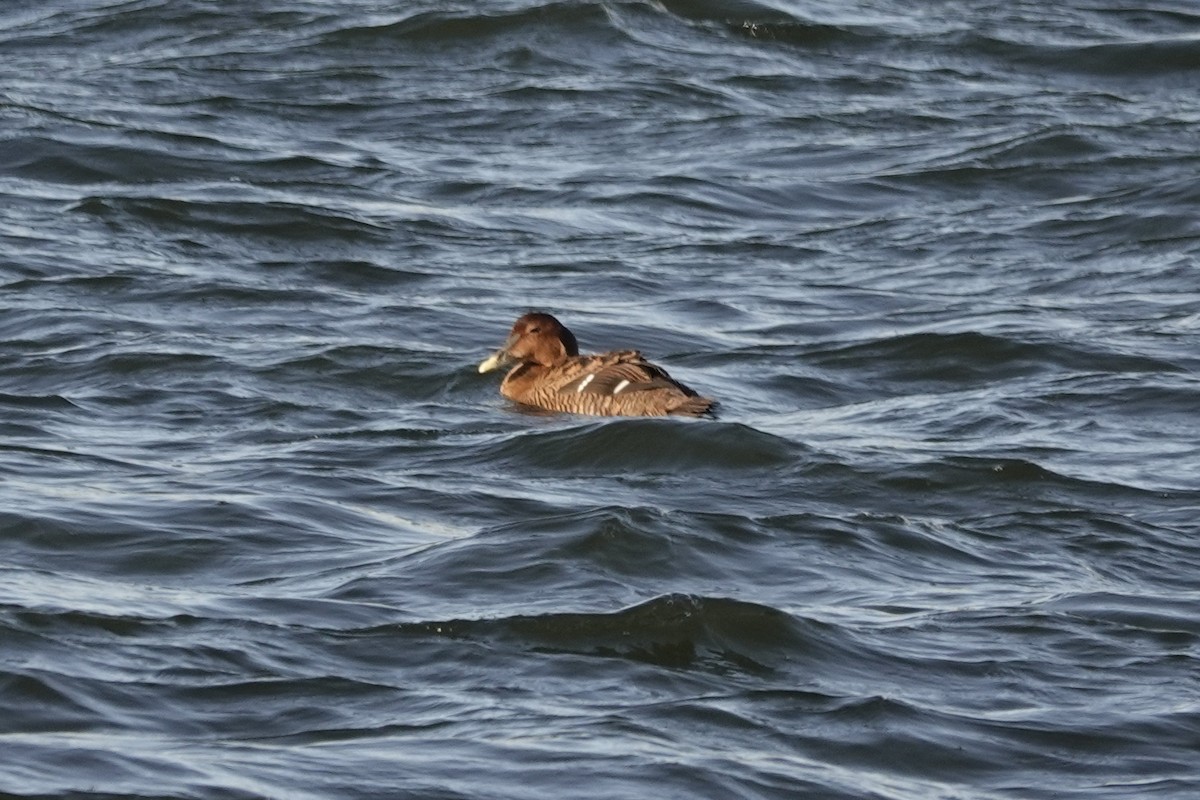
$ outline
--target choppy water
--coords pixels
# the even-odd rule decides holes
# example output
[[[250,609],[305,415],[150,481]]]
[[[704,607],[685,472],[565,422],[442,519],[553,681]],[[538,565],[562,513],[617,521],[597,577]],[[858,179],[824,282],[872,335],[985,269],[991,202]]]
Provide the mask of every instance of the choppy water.
[[[854,2],[264,2],[48,0],[0,9],[0,795],[23,797],[334,798],[1194,798],[1200,790],[1200,10],[1183,0],[1126,10],[1117,3]],[[637,347],[723,406],[719,421],[615,420],[520,413],[474,367],[528,307],[556,312],[589,349]]]

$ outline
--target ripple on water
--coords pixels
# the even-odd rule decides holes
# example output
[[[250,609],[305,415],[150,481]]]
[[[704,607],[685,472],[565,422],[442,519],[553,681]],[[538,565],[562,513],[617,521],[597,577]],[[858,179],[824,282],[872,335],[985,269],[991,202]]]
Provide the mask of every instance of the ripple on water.
[[[790,797],[1189,798],[1197,794],[1197,424],[1195,11],[1173,0],[1134,10],[1097,4],[944,4],[933,14],[885,0],[860,8],[723,0],[612,3],[524,0],[486,6],[245,3],[9,4],[0,23],[2,111],[0,254],[0,681],[6,721],[0,795],[29,797],[607,798]],[[558,313],[587,349],[638,348],[721,405],[718,420],[604,419],[522,413],[475,366],[529,307]]]

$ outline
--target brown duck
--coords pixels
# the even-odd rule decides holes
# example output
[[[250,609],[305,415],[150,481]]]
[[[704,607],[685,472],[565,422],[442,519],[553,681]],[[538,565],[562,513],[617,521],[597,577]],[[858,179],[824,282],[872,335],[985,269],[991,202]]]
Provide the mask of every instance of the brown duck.
[[[680,415],[697,417],[710,414],[716,403],[671,378],[665,370],[646,361],[639,352],[630,350],[580,356],[575,336],[552,315],[541,313],[527,313],[516,321],[507,340],[499,350],[479,365],[480,373],[489,372],[509,362],[517,362],[504,378],[500,388],[502,395],[516,402],[556,411],[607,416],[649,416]]]

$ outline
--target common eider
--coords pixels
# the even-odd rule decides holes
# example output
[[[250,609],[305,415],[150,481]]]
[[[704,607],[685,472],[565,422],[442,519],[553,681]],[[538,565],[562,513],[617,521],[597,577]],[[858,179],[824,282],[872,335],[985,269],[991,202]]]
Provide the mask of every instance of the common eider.
[[[677,415],[697,417],[711,414],[717,403],[675,380],[663,369],[645,360],[639,351],[630,350],[580,356],[575,336],[553,316],[543,313],[528,313],[518,319],[502,347],[478,366],[479,373],[489,372],[511,362],[517,362],[502,381],[500,391],[503,396],[519,403],[555,411],[604,416],[654,416]]]

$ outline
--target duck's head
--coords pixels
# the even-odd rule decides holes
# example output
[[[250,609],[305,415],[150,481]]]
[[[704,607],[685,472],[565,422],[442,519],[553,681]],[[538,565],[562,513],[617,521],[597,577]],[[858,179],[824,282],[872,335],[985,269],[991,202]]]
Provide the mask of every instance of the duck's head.
[[[578,347],[574,335],[554,317],[546,313],[533,312],[521,316],[514,324],[508,338],[501,348],[479,365],[478,370],[482,373],[494,370],[511,361],[536,364],[548,367],[553,367],[578,354]]]

